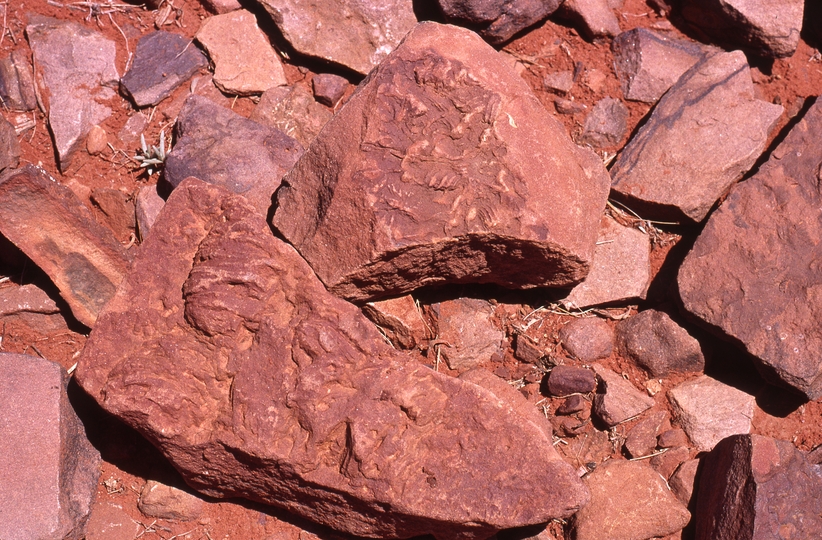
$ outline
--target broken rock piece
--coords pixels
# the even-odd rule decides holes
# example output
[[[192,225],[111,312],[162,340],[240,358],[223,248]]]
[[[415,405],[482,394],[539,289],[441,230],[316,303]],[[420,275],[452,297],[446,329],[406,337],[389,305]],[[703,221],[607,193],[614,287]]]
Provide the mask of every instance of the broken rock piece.
[[[466,25],[477,29],[478,33],[490,43],[500,45],[512,38],[516,33],[545,19],[559,7],[561,0],[438,0],[439,7],[450,22]]]

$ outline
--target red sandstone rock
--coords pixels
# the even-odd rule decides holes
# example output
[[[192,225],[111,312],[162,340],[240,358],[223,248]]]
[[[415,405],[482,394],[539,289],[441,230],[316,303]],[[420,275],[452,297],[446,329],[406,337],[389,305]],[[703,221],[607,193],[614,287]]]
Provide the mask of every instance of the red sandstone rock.
[[[608,427],[613,426],[637,416],[654,405],[654,400],[638,390],[628,381],[618,374],[598,364],[593,364],[594,369],[601,382],[600,388],[594,398],[593,405],[593,411]]]
[[[401,297],[380,301],[368,303],[363,306],[363,313],[376,324],[396,348],[409,349],[425,344],[426,340],[431,338],[430,332],[413,298],[409,294]]]
[[[663,312],[650,309],[641,312],[620,322],[616,327],[617,339],[621,353],[632,360],[655,378],[665,377],[673,373],[683,373],[700,372],[704,370],[705,362],[699,342]]]

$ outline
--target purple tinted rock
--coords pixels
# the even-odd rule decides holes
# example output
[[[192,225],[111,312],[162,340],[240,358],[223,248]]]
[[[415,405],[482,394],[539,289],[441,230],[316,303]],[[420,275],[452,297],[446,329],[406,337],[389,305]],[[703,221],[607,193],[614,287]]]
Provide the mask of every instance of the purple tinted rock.
[[[0,352],[0,409],[4,412],[0,424],[0,498],[0,539],[21,539],[78,540],[84,537],[85,526],[96,491],[100,464],[100,455],[86,438],[84,428],[69,402],[66,390],[68,375],[59,365],[37,357]]]
[[[568,93],[572,89],[574,82],[573,72],[569,71],[560,71],[557,72],[546,74],[543,79],[543,87],[547,90],[563,95]]]
[[[524,362],[533,364],[537,364],[544,355],[544,351],[537,344],[524,334],[517,334],[515,339],[514,348],[514,354],[516,358]]]
[[[577,393],[589,393],[594,391],[597,385],[595,373],[588,369],[562,365],[558,365],[552,369],[548,377],[547,385],[549,393],[554,396],[565,396]]]
[[[579,138],[579,143],[589,145],[595,148],[601,148],[617,146],[621,143],[627,132],[628,109],[621,100],[613,98],[604,98],[596,103],[586,118],[582,133]]]
[[[436,340],[440,342],[439,351],[450,369],[462,372],[494,359],[501,359],[503,342],[505,335],[492,321],[494,309],[490,303],[484,300],[465,298],[434,304],[432,310],[436,318],[437,333]]]
[[[147,237],[151,227],[156,220],[165,203],[158,193],[156,185],[151,185],[140,188],[135,201],[135,211],[137,224],[137,228],[141,241]]]
[[[649,460],[649,464],[665,479],[669,479],[679,466],[691,457],[689,448],[683,447],[675,447],[668,449],[664,452],[655,455]]]
[[[558,415],[568,415],[580,412],[586,409],[587,402],[584,397],[578,394],[574,394],[565,399],[562,404],[557,408],[556,413]]]
[[[689,442],[690,442],[687,435],[683,429],[679,428],[673,428],[675,429],[670,429],[659,434],[658,441],[658,445],[662,448],[669,448],[679,446],[688,446]]]
[[[19,111],[31,111],[37,106],[32,65],[24,49],[18,48],[11,52],[9,56],[0,60],[0,99],[4,108]]]
[[[638,390],[628,381],[618,374],[602,366],[594,364],[594,369],[601,382],[601,386],[594,398],[593,411],[607,426],[613,426],[637,416],[654,405],[654,400]]]
[[[604,320],[596,317],[574,318],[560,330],[559,336],[564,348],[574,357],[584,362],[589,362],[610,356],[613,350],[614,339],[613,330]]]
[[[480,35],[492,44],[500,44],[512,38],[516,33],[537,23],[546,18],[559,7],[561,0],[438,0],[439,5],[448,20],[458,24],[463,24],[477,29]]]
[[[621,353],[632,360],[655,378],[665,377],[672,373],[689,373],[700,372],[704,369],[705,361],[699,342],[669,317],[666,313],[650,309],[641,312],[620,322],[616,327],[617,339]]]
[[[349,85],[348,80],[338,75],[325,73],[315,75],[312,80],[312,88],[315,99],[321,103],[330,107],[334,107],[344,94]]]
[[[307,148],[332,116],[330,111],[318,103],[302,85],[296,84],[291,87],[278,87],[267,90],[262,96],[249,118],[264,125],[277,129],[300,142],[303,147]]]
[[[590,38],[614,37],[621,32],[619,21],[609,4],[608,0],[565,0],[558,11],[562,17],[572,20],[581,30],[583,34]]]

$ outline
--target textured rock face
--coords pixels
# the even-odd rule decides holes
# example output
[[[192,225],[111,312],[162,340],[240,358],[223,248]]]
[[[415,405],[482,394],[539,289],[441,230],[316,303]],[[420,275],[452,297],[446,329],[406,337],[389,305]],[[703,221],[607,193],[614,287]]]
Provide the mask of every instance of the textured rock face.
[[[173,192],[140,252],[134,268],[95,327],[79,361],[77,380],[104,408],[128,422],[161,449],[192,486],[211,496],[240,496],[272,504],[345,532],[363,536],[406,537],[430,533],[442,538],[487,536],[497,529],[544,522],[555,516],[568,516],[587,501],[587,492],[571,468],[553,450],[550,429],[525,417],[521,407],[475,385],[439,374],[393,350],[354,306],[329,294],[294,249],[265,232],[265,220],[243,198],[190,178]]]
[[[277,195],[273,225],[302,254],[333,293],[357,301],[404,293],[426,284],[481,282],[519,288],[572,285],[582,279],[588,271],[607,190],[608,175],[595,155],[572,144],[561,125],[549,115],[521,79],[509,70],[502,57],[470,31],[433,23],[421,23],[380,67],[376,69],[327,125],[303,157],[289,173]]]
[[[503,354],[503,341],[506,334],[491,321],[494,311],[493,305],[484,300],[469,298],[462,298],[432,305],[432,309],[437,319],[436,323],[437,329],[438,353],[445,361],[450,369],[462,372],[477,366]]]
[[[300,85],[295,85],[291,87],[282,87],[272,88],[265,92],[249,118],[260,123],[277,129],[300,142],[303,147],[307,148],[333,114],[316,101],[309,92]]]
[[[606,0],[565,0],[558,11],[561,16],[571,20],[582,29],[583,34],[590,38],[613,37],[620,33],[619,21]]]
[[[32,66],[24,49],[16,49],[7,57],[0,60],[0,97],[4,106],[12,110],[27,111],[33,110],[37,106]]]
[[[432,337],[422,316],[413,298],[409,294],[401,297],[366,304],[362,307],[364,314],[378,326],[382,332],[397,349],[411,349],[421,344]]]
[[[685,309],[718,333],[730,337],[758,359],[764,376],[774,383],[790,387],[813,399],[822,397],[822,265],[822,224],[818,218],[822,199],[819,189],[819,169],[822,162],[822,150],[818,143],[822,133],[822,103],[817,102],[792,130],[754,177],[734,188],[717,212],[713,214],[680,268],[678,285]]]
[[[716,53],[699,62],[686,72],[658,103],[648,121],[630,141],[611,170],[614,191],[629,202],[629,206],[644,217],[653,219],[701,221],[713,205],[754,163],[764,149],[769,131],[783,111],[782,107],[756,99],[748,65],[743,52]]]
[[[673,372],[683,373],[692,372],[699,372],[704,369],[705,361],[699,342],[684,329],[674,322],[666,313],[654,310],[646,310],[617,324],[617,338],[621,352],[648,372],[653,377],[664,377]]]
[[[595,395],[593,403],[593,411],[607,426],[613,426],[636,416],[650,408],[654,405],[654,400],[638,390],[629,382],[616,373],[602,366],[594,364],[594,369],[601,382],[601,391]]]
[[[301,0],[255,0],[266,9],[285,38],[299,53],[340,64],[364,75],[381,62],[416,24],[412,0],[340,0],[332,2],[305,2]]]
[[[564,348],[573,356],[584,362],[588,362],[610,356],[613,350],[614,340],[614,332],[604,320],[594,317],[585,317],[572,320],[561,329],[559,336]]]
[[[561,0],[438,0],[439,5],[448,20],[461,24],[466,24],[474,28],[488,41],[493,44],[500,44],[508,40],[518,32],[545,19],[559,7]]]
[[[704,459],[697,497],[696,526],[695,540],[758,540],[790,538],[822,538],[822,478],[818,466],[811,465],[802,453],[789,442],[756,435],[736,435],[723,440]]]
[[[604,98],[596,103],[593,109],[586,118],[583,131],[578,140],[582,144],[586,144],[596,148],[603,148],[618,145],[626,135],[629,112],[627,108],[621,100],[613,98]]]

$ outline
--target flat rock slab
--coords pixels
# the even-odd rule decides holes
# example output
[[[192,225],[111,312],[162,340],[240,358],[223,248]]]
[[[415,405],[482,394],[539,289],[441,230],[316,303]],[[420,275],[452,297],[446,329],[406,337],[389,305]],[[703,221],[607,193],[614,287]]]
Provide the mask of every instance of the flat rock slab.
[[[365,304],[362,309],[365,315],[380,328],[381,332],[389,339],[396,349],[412,349],[418,346],[427,346],[426,341],[432,337],[425,321],[414,299],[409,295]]]
[[[332,112],[317,102],[309,91],[299,84],[293,86],[272,88],[263,93],[259,102],[250,115],[249,119],[279,130],[298,141],[306,149],[332,116]]]
[[[333,2],[305,2],[301,0],[254,0],[265,8],[285,38],[299,53],[344,66],[364,76],[380,63],[399,43],[417,22],[412,0],[341,0]]]
[[[736,435],[722,440],[704,459],[704,466],[700,476],[695,524],[695,540],[733,540],[737,539],[764,540],[788,538],[822,538],[822,477],[819,467],[808,462],[804,453],[794,447],[792,443],[758,435]]]
[[[45,291],[33,284],[27,284],[20,286],[12,286],[0,288],[0,317],[22,313],[54,314],[60,312],[57,304],[48,295]]]
[[[79,24],[40,16],[32,16],[25,32],[34,55],[34,61],[47,91],[48,122],[58,156],[60,169],[64,171],[68,168],[74,153],[84,145],[86,136],[93,125],[99,125],[112,114],[111,109],[103,103],[116,96],[115,89],[120,78],[115,65],[115,43],[102,35]]]
[[[197,32],[196,39],[207,51],[214,65],[214,84],[224,92],[228,94],[245,96],[262,93],[272,87],[285,85],[287,82],[281,61],[266,36],[258,26],[255,16],[247,10],[238,10],[208,18]]]
[[[772,58],[780,58],[793,55],[797,48],[803,23],[803,10],[805,2],[801,0],[788,0],[777,3],[765,2],[758,0],[686,0],[682,5],[682,15],[686,21],[698,30],[722,44],[748,49],[761,56]]]
[[[505,333],[492,322],[494,308],[488,301],[471,298],[460,298],[431,305],[431,310],[436,318],[436,354],[445,361],[450,369],[462,372],[494,359],[502,360]]]
[[[710,55],[688,70],[659,101],[647,122],[628,143],[611,170],[613,191],[644,218],[668,221],[702,221],[716,201],[751,167],[765,148],[768,134],[783,111],[782,107],[754,98],[754,89],[748,64],[742,51]]]
[[[298,142],[280,131],[245,118],[201,96],[192,95],[186,101],[178,116],[175,133],[178,142],[167,157],[164,170],[165,180],[176,188],[186,177],[193,176],[207,182],[224,187],[233,192],[244,195],[263,215],[267,214],[275,190],[279,187],[281,178],[294,164],[302,153],[302,148]]]
[[[600,381],[600,385],[594,398],[592,411],[608,426],[613,426],[637,416],[650,408],[654,405],[654,400],[650,397],[636,389],[631,383],[615,372],[595,363],[593,367]]]
[[[181,35],[157,30],[143,36],[137,43],[132,66],[120,81],[120,89],[135,102],[138,108],[155,105],[170,95],[178,87],[188,80],[199,70],[207,67],[208,61],[203,53],[196,47],[191,46],[190,41]]]
[[[616,328],[617,339],[621,353],[633,361],[655,378],[665,377],[673,373],[692,373],[704,371],[705,361],[699,342],[673,320],[666,313],[650,309],[641,312],[620,322]]]
[[[189,521],[199,518],[202,513],[204,503],[202,498],[172,486],[166,485],[154,480],[148,480],[141,490],[138,505],[140,512],[150,517],[183,521]]]
[[[83,538],[86,524],[96,492],[100,471],[100,456],[85,436],[85,429],[70,404],[66,392],[69,375],[59,365],[40,358],[21,354],[0,353],[0,408],[3,412],[0,422],[0,496],[0,538],[12,540],[21,539],[44,539],[55,540]]]
[[[18,48],[11,52],[9,56],[0,59],[0,96],[3,106],[11,110],[22,111],[31,111],[37,106],[32,65],[25,50]]]
[[[487,537],[496,530],[544,522],[556,516],[569,516],[587,502],[587,492],[572,469],[554,452],[549,428],[520,411],[536,411],[524,401],[514,404],[477,385],[442,375],[390,347],[356,307],[328,293],[294,249],[268,233],[264,217],[242,197],[191,178],[173,191],[137,258],[133,268],[93,330],[78,363],[77,381],[108,411],[130,424],[161,450],[193,488],[214,497],[243,497],[271,504],[344,532],[361,536],[401,538],[431,533],[439,538]]]
[[[577,141],[581,144],[588,145],[594,148],[606,148],[620,145],[627,132],[627,122],[629,115],[628,109],[621,100],[614,98],[604,98],[596,103],[586,118],[581,135]]]
[[[600,159],[571,143],[562,125],[549,115],[522,79],[511,70],[501,56],[471,31],[434,23],[421,23],[373,73],[332,119],[287,176],[279,192],[272,224],[303,256],[333,293],[357,302],[406,293],[421,286],[446,283],[493,283],[512,288],[574,285],[588,273],[609,179]]]
[[[620,33],[619,21],[608,0],[564,0],[557,13],[562,17],[571,20],[581,31],[589,39],[613,37]]]
[[[822,150],[818,143],[822,133],[822,103],[816,102],[774,151],[756,175],[733,189],[722,205],[711,217],[679,270],[678,287],[685,309],[707,325],[710,329],[739,343],[758,360],[764,376],[771,382],[792,388],[813,400],[822,397],[822,244],[822,224],[818,219],[822,198],[819,188],[819,169],[822,162]]]
[[[702,376],[680,384],[667,393],[676,419],[699,451],[709,451],[722,439],[732,435],[749,433],[754,412],[755,397],[707,376]]]
[[[510,0],[502,2],[497,0],[438,0],[439,6],[446,18],[455,24],[466,25],[477,30],[480,35],[492,44],[500,44],[509,40],[517,33],[545,19],[559,7],[561,0]]]
[[[89,210],[70,189],[59,184],[41,169],[28,165],[21,169],[9,171],[0,177],[0,233],[14,244],[45,272],[58,288],[78,321],[89,327],[93,326],[98,313],[114,294],[117,287],[129,268],[131,255],[115,238],[109,229],[97,223]]]

